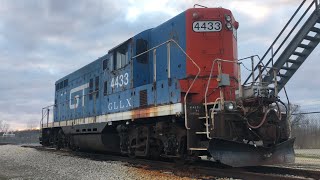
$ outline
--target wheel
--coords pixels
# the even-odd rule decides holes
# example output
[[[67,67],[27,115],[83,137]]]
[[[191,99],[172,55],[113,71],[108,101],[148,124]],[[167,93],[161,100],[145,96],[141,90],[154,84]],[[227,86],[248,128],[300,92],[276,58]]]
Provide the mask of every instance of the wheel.
[[[61,128],[58,132],[56,142],[57,142],[56,145],[56,149],[59,150],[64,147],[65,137],[63,132]]]
[[[135,158],[136,156],[135,151],[136,153],[136,139],[132,139],[130,145],[129,143],[128,152],[128,156],[131,158]]]

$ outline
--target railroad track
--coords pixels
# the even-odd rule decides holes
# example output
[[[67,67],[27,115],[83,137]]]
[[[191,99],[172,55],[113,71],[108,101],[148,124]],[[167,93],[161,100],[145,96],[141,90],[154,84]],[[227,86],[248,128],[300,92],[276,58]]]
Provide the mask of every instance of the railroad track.
[[[16,143],[10,143],[4,142],[0,142],[0,145],[14,145]]]
[[[42,151],[49,151],[60,155],[81,157],[100,161],[119,161],[127,163],[130,166],[152,170],[159,170],[165,172],[171,172],[179,176],[182,176],[205,179],[213,179],[219,177],[223,178],[230,177],[234,178],[254,180],[259,179],[272,179],[293,180],[320,179],[320,171],[303,169],[289,168],[285,167],[267,166],[248,167],[236,168],[226,167],[214,162],[204,161],[195,162],[191,164],[187,164],[177,163],[165,161],[157,161],[145,159],[135,159],[123,156],[106,154],[87,152],[82,152],[66,150],[56,150],[53,148],[48,148],[40,146],[22,146],[24,147],[33,148]]]

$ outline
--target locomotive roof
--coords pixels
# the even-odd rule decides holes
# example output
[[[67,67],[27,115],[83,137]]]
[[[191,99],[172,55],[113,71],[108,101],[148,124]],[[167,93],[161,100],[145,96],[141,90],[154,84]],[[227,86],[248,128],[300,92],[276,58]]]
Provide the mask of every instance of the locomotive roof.
[[[170,21],[181,14],[184,13],[189,10],[194,9],[208,9],[206,8],[190,8],[180,13],[168,20],[160,24],[154,28],[147,29],[136,34],[132,37],[114,47],[109,50],[108,49],[108,53],[97,59],[77,70],[61,78],[54,83],[56,84],[62,80],[63,80],[70,77],[68,76],[72,76],[72,75],[81,71],[86,71],[84,72],[91,70],[89,69],[92,69],[87,67],[94,66],[97,62],[98,61],[106,58],[110,52],[126,43],[127,43],[131,40],[136,36],[142,33],[150,30],[155,29]],[[229,11],[228,9],[224,9],[224,8],[219,7],[217,8],[207,8],[210,9],[220,9]]]
[[[80,68],[61,78],[56,81],[55,84],[56,84],[61,81],[67,78],[72,77],[72,75],[82,71],[82,73],[86,73],[90,71],[91,70],[93,69],[88,67],[94,67],[96,64],[97,63],[101,60],[106,58],[108,54],[103,55],[105,56],[100,57],[97,59],[93,61],[88,64],[87,64]],[[72,80],[71,78],[70,80]]]
[[[129,39],[114,47],[107,52],[109,53],[115,49],[123,45],[124,44],[125,44],[132,40],[132,38],[129,38]]]

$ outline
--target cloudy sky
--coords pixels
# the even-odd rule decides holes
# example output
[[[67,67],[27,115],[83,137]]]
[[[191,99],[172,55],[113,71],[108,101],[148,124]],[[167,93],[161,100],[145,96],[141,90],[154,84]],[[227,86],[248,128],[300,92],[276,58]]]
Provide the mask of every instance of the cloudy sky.
[[[27,128],[31,125],[38,125],[41,115],[41,107],[53,104],[54,90],[54,82],[65,75],[85,65],[106,53],[109,49],[145,29],[154,27],[198,3],[211,7],[224,7],[232,10],[240,25],[238,33],[239,57],[245,57],[254,54],[263,54],[299,4],[301,0],[270,0],[266,1],[252,0],[162,0],[155,1],[149,0],[94,0],[90,1],[84,0],[73,1],[69,0],[0,0],[0,119],[7,121],[13,129],[22,129]],[[319,90],[320,84],[319,60],[320,48],[317,48],[290,81],[287,85],[289,96],[293,102],[304,104],[319,104],[320,96]]]

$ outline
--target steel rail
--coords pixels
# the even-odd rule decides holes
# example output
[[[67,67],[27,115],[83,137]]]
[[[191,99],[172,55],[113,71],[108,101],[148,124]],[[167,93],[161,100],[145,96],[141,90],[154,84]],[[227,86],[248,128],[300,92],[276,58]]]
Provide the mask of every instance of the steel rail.
[[[62,155],[87,159],[103,161],[119,161],[127,163],[132,166],[139,168],[143,168],[149,170],[153,170],[170,171],[174,174],[180,176],[189,176],[184,172],[188,172],[194,179],[196,174],[198,179],[204,176],[212,176],[209,178],[215,178],[219,177],[223,178],[228,177],[232,178],[251,179],[270,179],[295,180],[318,179],[320,176],[320,171],[304,169],[289,168],[285,167],[271,166],[258,166],[250,167],[234,168],[227,166],[222,165],[218,163],[210,161],[196,161],[191,164],[186,164],[176,163],[168,160],[164,161],[134,158],[112,154],[93,153],[89,152],[73,151],[66,149],[58,150],[51,148],[40,146],[30,146],[26,145],[21,147],[32,148],[41,151],[46,151]]]

